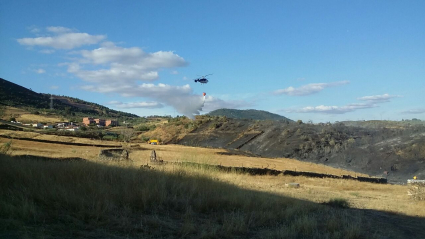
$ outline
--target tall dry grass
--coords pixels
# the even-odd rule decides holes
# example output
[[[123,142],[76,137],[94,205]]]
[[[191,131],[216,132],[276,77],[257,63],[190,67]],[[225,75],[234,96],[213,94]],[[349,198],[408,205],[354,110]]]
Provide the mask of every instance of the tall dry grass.
[[[223,173],[209,168],[173,165],[158,167],[154,170],[139,169],[128,163],[99,163],[82,160],[60,161],[46,158],[24,157],[13,157],[0,154],[0,237],[9,238],[156,238],[351,238],[380,238],[382,232],[391,229],[390,225],[375,227],[370,218],[365,217],[363,212],[322,205],[269,193],[255,191],[241,188],[218,180],[217,174]],[[228,175],[238,178],[238,172]],[[392,234],[398,236],[403,234]]]

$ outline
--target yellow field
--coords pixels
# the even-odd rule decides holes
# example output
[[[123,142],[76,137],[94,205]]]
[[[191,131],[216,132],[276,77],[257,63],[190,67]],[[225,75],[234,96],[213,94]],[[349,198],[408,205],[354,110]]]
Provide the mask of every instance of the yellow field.
[[[59,122],[63,121],[63,119],[56,116],[39,115],[29,114],[22,114],[16,118],[17,121],[22,122],[31,122],[36,123],[40,122],[47,123],[52,123]]]
[[[6,136],[10,138],[28,138],[35,139],[52,141],[53,142],[57,141],[58,142],[79,143],[90,144],[97,144],[104,145],[121,146],[121,143],[111,141],[107,141],[93,140],[87,138],[83,138],[67,136],[62,136],[42,134],[35,132],[16,131],[4,130],[0,130],[0,136]],[[54,145],[56,144],[51,145],[47,144],[48,145],[44,147],[50,148],[52,146],[55,150],[59,149]],[[36,152],[36,148],[32,148],[29,152]],[[47,155],[40,155],[43,156],[49,156]],[[38,131],[42,131],[44,130],[40,130]],[[33,142],[36,143],[38,142]]]
[[[411,200],[407,194],[407,186],[401,185],[386,185],[361,182],[350,180],[309,178],[305,177],[279,176],[252,176],[245,174],[236,174],[217,173],[211,176],[220,181],[229,183],[238,187],[277,194],[319,203],[328,201],[335,198],[342,198],[348,200],[352,208],[369,209],[401,213],[408,215],[425,217],[425,202]],[[162,145],[135,144],[123,146],[130,149],[130,157],[135,168],[148,163],[151,151],[155,149],[157,154],[163,161],[174,162],[194,162],[215,165],[266,168],[281,170],[287,170],[307,171],[337,175],[348,174],[354,176],[361,174],[321,165],[283,158],[271,158],[249,157],[238,155],[222,155],[228,151],[222,149],[200,148],[175,145]],[[11,155],[33,155],[57,158],[81,158],[96,162],[101,148],[82,146],[72,146],[49,143],[34,142],[14,139],[12,143]],[[40,138],[65,142],[74,142],[98,144],[120,145],[120,143],[98,141],[94,140],[55,136],[48,136],[32,133],[5,131],[0,131],[0,134],[12,134],[34,138]],[[173,170],[173,165],[169,164],[165,166],[153,166],[158,169],[165,170]],[[300,188],[289,188],[285,185],[292,182],[300,183]],[[0,144],[7,143],[10,139],[0,138]]]
[[[16,120],[20,122],[27,123],[37,123],[42,122],[47,123],[51,123],[63,121],[63,119],[59,117],[51,115],[41,115],[43,114],[36,115],[22,109],[17,108],[13,107],[7,107],[6,110],[5,115],[3,118],[7,120],[11,117],[15,117]]]

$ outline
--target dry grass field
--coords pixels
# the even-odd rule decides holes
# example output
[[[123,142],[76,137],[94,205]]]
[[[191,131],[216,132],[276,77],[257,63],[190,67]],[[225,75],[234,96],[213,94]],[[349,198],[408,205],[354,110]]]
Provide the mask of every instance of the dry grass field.
[[[407,186],[403,185],[377,184],[360,182],[349,180],[332,179],[328,178],[323,179],[303,177],[282,176],[252,176],[241,174],[236,178],[221,174],[222,180],[240,187],[275,193],[316,202],[323,202],[335,198],[343,198],[348,200],[353,207],[363,209],[374,209],[405,214],[413,216],[425,216],[425,203],[410,200],[407,194]],[[240,155],[222,155],[228,151],[222,149],[202,148],[177,145],[165,145],[133,144],[125,146],[131,150],[129,156],[135,167],[149,163],[151,151],[155,150],[160,159],[169,162],[192,162],[204,164],[243,167],[267,168],[279,170],[295,170],[340,175],[367,176],[358,173],[307,162],[302,162],[294,159],[280,158],[269,158],[251,157]],[[32,155],[56,158],[81,158],[96,162],[101,148],[86,146],[72,146],[28,141],[16,139],[12,141],[11,155]],[[102,141],[79,138],[50,135],[43,135],[32,132],[21,132],[0,130],[0,135],[18,136],[64,142],[91,143],[109,145],[122,145],[118,142]],[[292,182],[300,183],[301,187],[296,189],[288,188],[284,184]],[[10,139],[0,138],[0,144],[7,142]]]
[[[237,209],[232,213],[220,216],[217,222],[201,219],[206,216],[203,206],[184,207],[181,217],[185,218],[183,224],[173,225],[175,214],[162,218],[163,208],[156,209],[162,216],[151,213],[139,223],[148,223],[151,227],[180,232],[170,237],[220,238],[225,237],[232,238],[239,235],[262,238],[425,238],[424,229],[417,226],[425,221],[425,201],[413,201],[407,194],[408,187],[404,185],[376,184],[347,180],[284,176],[253,176],[242,173],[225,173],[216,170],[186,167],[174,164],[163,165],[150,165],[155,168],[148,172],[173,175],[173,180],[193,178],[197,180],[205,180],[225,185],[233,189],[216,189],[224,193],[240,190],[244,192],[236,197],[251,198],[252,193],[261,195],[266,198],[271,197],[269,204],[277,206],[280,199],[287,203],[294,205],[293,211],[303,211],[300,216],[290,219],[296,221],[294,225],[271,226],[270,220],[278,220],[275,216],[285,216],[289,213],[287,208],[283,215],[278,212],[272,216],[274,210],[254,200],[248,203],[261,204],[258,208],[264,211],[263,219],[255,219],[263,222],[274,229],[270,229],[259,222],[252,225],[256,233],[247,228],[249,221],[254,219]],[[131,171],[130,175],[142,165],[148,164],[150,154],[153,149],[161,159],[168,162],[194,162],[203,164],[268,168],[279,170],[288,170],[307,171],[339,175],[345,174],[360,175],[356,173],[286,158],[263,158],[229,154],[226,150],[218,149],[189,147],[177,145],[151,145],[145,144],[122,145],[131,151],[129,156],[132,161],[127,163],[107,163],[97,160],[100,148],[83,146],[72,146],[13,139],[10,152],[10,156],[31,155],[60,159],[71,158],[80,158],[100,167],[112,166]],[[134,215],[126,217],[137,209],[129,202],[121,206],[131,211],[116,212],[113,206],[99,205],[95,217],[101,217],[102,212],[110,212],[126,221],[116,221],[114,225],[118,228],[120,223],[126,227],[134,223]],[[325,216],[321,206],[316,206],[333,200],[340,200],[347,202],[352,211],[327,210]],[[105,142],[92,140],[57,136],[52,136],[51,140],[66,142],[88,142],[100,144]],[[181,186],[174,185],[190,195],[198,195],[200,189],[207,187],[222,187],[221,186],[196,185],[191,189],[185,189]],[[140,235],[127,228],[121,233],[125,235]],[[235,208],[244,208],[255,211],[252,206],[236,204]],[[286,183],[300,183],[300,188],[287,187]],[[77,220],[94,220],[91,214]],[[198,219],[202,225],[203,232],[197,231]],[[48,137],[30,133],[29,138]],[[0,144],[7,143],[10,139],[0,138]],[[120,183],[120,176],[116,179],[110,178],[111,182]],[[113,237],[102,230],[99,235]],[[364,230],[373,231],[375,234],[365,234]],[[95,225],[105,223],[98,218]],[[156,199],[152,198],[150,203],[155,204]],[[219,199],[231,202],[235,199]],[[319,220],[325,220],[327,224],[323,225]],[[120,145],[121,143],[106,142],[106,143]],[[163,237],[168,234],[160,234],[156,236]],[[24,131],[17,134],[29,134]],[[161,203],[169,204],[165,199]],[[210,205],[213,209],[217,206]],[[214,228],[211,232],[208,228]]]
[[[42,114],[36,115],[22,109],[17,108],[13,107],[7,107],[5,114],[5,117],[2,118],[8,119],[9,116],[15,117],[16,120],[23,123],[36,123],[38,122],[51,123],[63,121],[63,119],[59,117],[52,115],[44,115]]]
[[[43,140],[52,141],[52,143],[57,142],[77,143],[88,144],[107,145],[116,146],[120,146],[121,144],[117,142],[109,141],[92,140],[87,138],[83,138],[67,136],[63,136],[43,134],[35,132],[16,131],[4,130],[0,130],[0,136],[5,136],[9,138],[26,138]],[[32,147],[32,149],[28,151],[30,152],[34,152],[32,151],[40,146],[34,146],[36,147]],[[53,144],[53,148],[57,149],[58,148],[54,145]],[[42,129],[38,131],[44,131]],[[49,148],[48,145],[47,148]]]

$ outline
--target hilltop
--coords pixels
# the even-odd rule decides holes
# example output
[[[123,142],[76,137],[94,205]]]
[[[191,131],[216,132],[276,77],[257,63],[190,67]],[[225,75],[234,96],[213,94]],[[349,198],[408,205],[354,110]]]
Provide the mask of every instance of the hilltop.
[[[38,93],[19,85],[1,78],[0,79],[0,103],[7,106],[25,109],[36,112],[39,110],[45,110],[50,109],[50,99],[51,95],[49,94]],[[118,117],[139,117],[133,114],[114,110],[104,106],[94,103],[71,97],[65,96],[52,95],[54,99],[53,104],[54,109],[52,113],[55,113],[59,115],[80,116],[85,116]]]
[[[303,161],[324,164],[330,166],[354,171],[380,177],[387,177],[390,182],[404,182],[415,175],[419,177],[425,177],[425,125],[411,125],[407,124],[403,127],[386,127],[374,128],[347,126],[341,123],[329,124],[305,124],[301,122],[296,123],[275,121],[264,121],[233,119],[222,117],[210,117],[197,118],[194,129],[175,142],[183,145],[229,149],[265,157],[280,158],[293,158]],[[395,123],[387,123],[392,126]]]
[[[283,116],[265,111],[252,109],[246,110],[229,109],[223,108],[224,109],[219,109],[209,112],[208,115],[213,116],[225,116],[229,118],[238,119],[243,119],[262,120],[281,120],[288,121],[292,122],[293,121]]]

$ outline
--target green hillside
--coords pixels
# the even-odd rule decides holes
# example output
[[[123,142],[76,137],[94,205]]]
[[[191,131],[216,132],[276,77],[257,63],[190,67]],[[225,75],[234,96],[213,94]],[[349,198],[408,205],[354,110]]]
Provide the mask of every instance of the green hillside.
[[[0,104],[19,108],[23,108],[31,110],[35,110],[50,109],[50,99],[51,95],[49,94],[38,93],[24,87],[1,78],[0,79]],[[98,116],[109,117],[139,117],[136,115],[120,111],[117,111],[98,104],[70,97],[53,95],[53,112],[62,115]]]
[[[280,120],[293,121],[283,116],[265,111],[252,109],[248,110],[227,109],[223,108],[224,109],[218,109],[210,112],[208,115],[213,116],[225,116],[229,118],[240,119],[244,119],[263,120]]]

